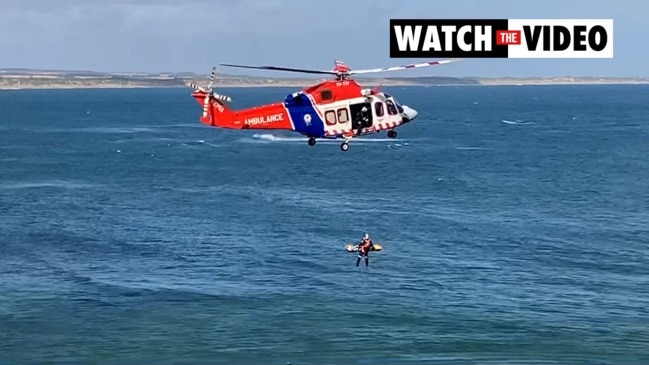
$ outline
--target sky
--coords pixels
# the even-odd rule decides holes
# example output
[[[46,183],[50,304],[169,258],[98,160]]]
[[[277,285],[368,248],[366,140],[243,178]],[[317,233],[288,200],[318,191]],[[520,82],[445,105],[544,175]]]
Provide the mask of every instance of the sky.
[[[389,19],[394,18],[603,18],[614,19],[614,59],[466,59],[461,62],[421,69],[393,72],[384,76],[445,76],[514,77],[537,76],[649,76],[646,15],[649,11],[649,1],[643,0],[328,0],[0,0],[0,68],[12,67],[119,72],[187,72],[210,73],[211,67],[223,63],[280,66],[331,70],[335,59],[340,59],[353,69],[395,66],[429,59],[390,59],[389,54]],[[217,68],[220,73],[277,76],[305,76],[281,72]]]

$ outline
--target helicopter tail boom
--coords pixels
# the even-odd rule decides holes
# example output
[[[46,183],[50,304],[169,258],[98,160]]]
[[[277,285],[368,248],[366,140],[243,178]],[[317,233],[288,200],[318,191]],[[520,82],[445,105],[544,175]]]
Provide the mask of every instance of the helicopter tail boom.
[[[238,111],[236,114],[236,119],[242,123],[244,129],[259,129],[290,130],[294,130],[293,123],[286,107],[281,103],[274,103]]]
[[[200,105],[203,106],[203,113],[200,119],[201,123],[216,127],[230,129],[273,129],[294,130],[293,123],[286,107],[281,103],[274,103],[252,108],[235,111],[231,109],[221,100],[212,96],[206,96],[206,93],[202,91],[197,91],[192,95]]]

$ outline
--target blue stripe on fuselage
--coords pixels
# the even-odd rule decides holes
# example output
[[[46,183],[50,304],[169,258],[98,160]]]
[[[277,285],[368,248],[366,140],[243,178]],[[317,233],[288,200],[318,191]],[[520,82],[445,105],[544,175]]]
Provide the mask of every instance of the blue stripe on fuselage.
[[[319,116],[313,104],[308,96],[301,92],[295,96],[292,94],[288,96],[285,101],[286,106],[294,125],[295,131],[310,137],[324,137],[324,121]]]

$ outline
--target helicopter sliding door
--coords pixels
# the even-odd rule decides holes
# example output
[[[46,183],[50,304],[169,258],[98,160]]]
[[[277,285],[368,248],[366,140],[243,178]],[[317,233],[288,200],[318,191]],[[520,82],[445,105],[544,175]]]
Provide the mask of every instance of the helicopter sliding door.
[[[357,130],[363,128],[368,128],[372,127],[373,121],[372,111],[370,103],[363,102],[350,105],[350,110],[352,118],[352,129]]]

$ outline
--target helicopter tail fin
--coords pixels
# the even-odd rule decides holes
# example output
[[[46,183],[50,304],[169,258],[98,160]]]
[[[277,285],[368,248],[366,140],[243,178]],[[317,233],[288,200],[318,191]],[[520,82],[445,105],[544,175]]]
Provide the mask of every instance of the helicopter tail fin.
[[[241,129],[240,123],[237,119],[236,114],[225,104],[233,100],[228,96],[216,93],[212,90],[215,79],[215,67],[213,67],[210,77],[208,86],[204,88],[191,82],[187,85],[195,89],[192,95],[203,108],[200,119],[201,123],[222,128]]]
[[[236,129],[242,129],[242,124],[237,121],[236,114],[226,105],[225,101],[230,100],[230,98],[222,95],[206,92],[201,90],[197,90],[192,95],[201,106],[203,106],[203,112],[200,118],[201,123],[212,126],[223,128]]]

